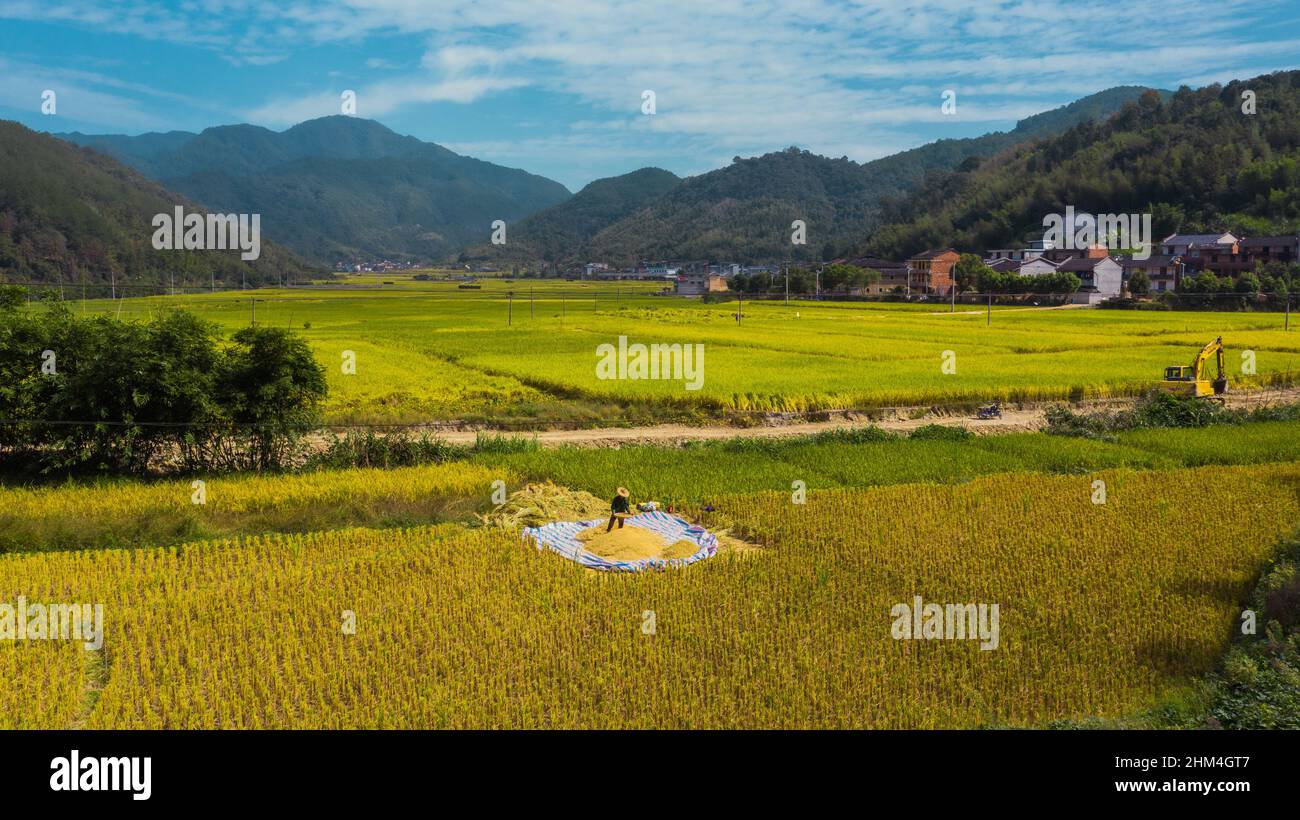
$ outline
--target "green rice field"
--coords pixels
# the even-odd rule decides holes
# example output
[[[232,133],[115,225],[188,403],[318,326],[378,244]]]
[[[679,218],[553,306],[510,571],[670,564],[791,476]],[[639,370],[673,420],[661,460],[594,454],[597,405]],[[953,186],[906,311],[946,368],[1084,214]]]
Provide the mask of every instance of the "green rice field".
[[[1280,314],[993,308],[991,312],[959,305],[955,313],[935,304],[774,302],[705,304],[699,300],[654,294],[662,283],[483,279],[478,290],[462,290],[453,282],[418,282],[389,276],[357,285],[80,302],[79,310],[137,317],[170,307],[188,308],[230,331],[255,322],[294,328],[309,340],[330,376],[326,420],[333,424],[503,420],[581,425],[724,417],[759,412],[792,412],[1009,400],[1073,399],[1138,394],[1160,378],[1167,365],[1188,363],[1203,344],[1222,334],[1235,389],[1291,380],[1300,367],[1300,333],[1284,331]],[[630,343],[703,345],[703,374],[699,390],[687,390],[686,379],[601,379],[597,372],[600,344],[617,345],[621,335]],[[1253,351],[1256,373],[1243,373],[1243,351]],[[356,374],[342,372],[348,351],[355,356]]]

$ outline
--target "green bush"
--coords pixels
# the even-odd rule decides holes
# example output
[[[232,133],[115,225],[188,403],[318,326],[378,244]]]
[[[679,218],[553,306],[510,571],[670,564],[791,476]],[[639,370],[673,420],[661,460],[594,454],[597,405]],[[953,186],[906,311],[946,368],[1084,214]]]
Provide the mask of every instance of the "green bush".
[[[909,438],[919,440],[954,441],[965,441],[974,437],[974,433],[967,429],[961,427],[931,424],[919,427],[912,431]]]
[[[380,434],[371,429],[360,431],[349,431],[342,437],[333,440],[326,449],[311,457],[306,466],[310,468],[335,469],[354,467],[403,467],[446,462],[466,458],[471,452],[471,448],[452,444],[425,431],[415,435],[405,430],[395,430],[386,434]]]
[[[0,419],[0,452],[8,463],[48,474],[58,472],[145,473],[157,469],[273,469],[286,466],[295,458],[301,435],[318,425],[317,407],[326,394],[324,374],[305,342],[284,329],[260,327],[240,330],[227,345],[218,337],[215,326],[183,311],[162,312],[145,322],[118,321],[107,316],[77,317],[62,302],[46,302],[36,309],[0,311]]]
[[[1141,397],[1132,409],[1117,411],[1102,411],[1091,413],[1077,413],[1064,406],[1050,407],[1046,412],[1047,431],[1052,434],[1104,439],[1119,431],[1154,428],[1192,428],[1218,424],[1293,418],[1300,413],[1300,409],[1269,408],[1264,413],[1228,410],[1218,403],[1199,398],[1178,395],[1157,390]]]
[[[1256,614],[1256,633],[1239,636],[1233,648],[1225,655],[1221,671],[1211,677],[1214,691],[1210,713],[1213,723],[1225,728],[1246,729],[1300,729],[1300,571],[1300,540],[1292,540],[1284,544],[1278,555],[1262,574],[1248,607]]]

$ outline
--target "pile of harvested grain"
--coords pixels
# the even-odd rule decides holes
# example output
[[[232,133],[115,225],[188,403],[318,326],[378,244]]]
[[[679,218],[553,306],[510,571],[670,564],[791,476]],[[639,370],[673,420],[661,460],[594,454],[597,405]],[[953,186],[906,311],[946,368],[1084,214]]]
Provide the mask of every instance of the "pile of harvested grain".
[[[543,482],[527,485],[509,496],[506,502],[480,518],[485,524],[507,528],[536,526],[555,521],[580,521],[609,515],[610,503],[584,491],[576,490],[549,482]]]
[[[629,561],[650,558],[688,558],[700,549],[700,544],[685,538],[669,544],[659,533],[635,526],[626,526],[607,532],[604,524],[581,531],[577,536],[587,551],[608,559]]]

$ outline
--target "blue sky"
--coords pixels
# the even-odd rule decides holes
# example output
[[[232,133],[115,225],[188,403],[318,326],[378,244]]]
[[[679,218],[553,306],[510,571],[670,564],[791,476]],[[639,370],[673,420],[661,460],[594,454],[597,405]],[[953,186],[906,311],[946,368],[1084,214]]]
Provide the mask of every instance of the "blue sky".
[[[725,165],[732,159],[796,145],[822,154],[866,161],[943,137],[971,136],[1009,128],[1018,119],[1115,85],[1192,86],[1300,67],[1300,2],[1291,0],[1084,3],[1077,0],[890,2],[851,3],[811,0],[652,2],[648,0],[548,3],[531,0],[408,0],[101,2],[1,1],[0,6],[0,116],[43,130],[133,134],[248,121],[279,130],[312,117],[340,113],[341,92],[355,90],[358,115],[466,154],[549,176],[576,190],[591,180],[651,165],[690,175]],[[957,92],[955,116],[941,113],[942,95],[948,88]],[[57,93],[57,114],[41,114],[42,91]],[[642,114],[642,92],[655,91],[656,113]]]

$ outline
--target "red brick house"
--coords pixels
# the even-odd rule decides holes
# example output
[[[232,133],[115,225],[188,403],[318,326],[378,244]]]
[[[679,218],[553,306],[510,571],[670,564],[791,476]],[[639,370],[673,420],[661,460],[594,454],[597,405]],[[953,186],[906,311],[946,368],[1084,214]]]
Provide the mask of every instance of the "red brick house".
[[[907,260],[908,292],[945,296],[949,294],[954,284],[953,270],[961,255],[951,249],[944,250],[923,252]]]

